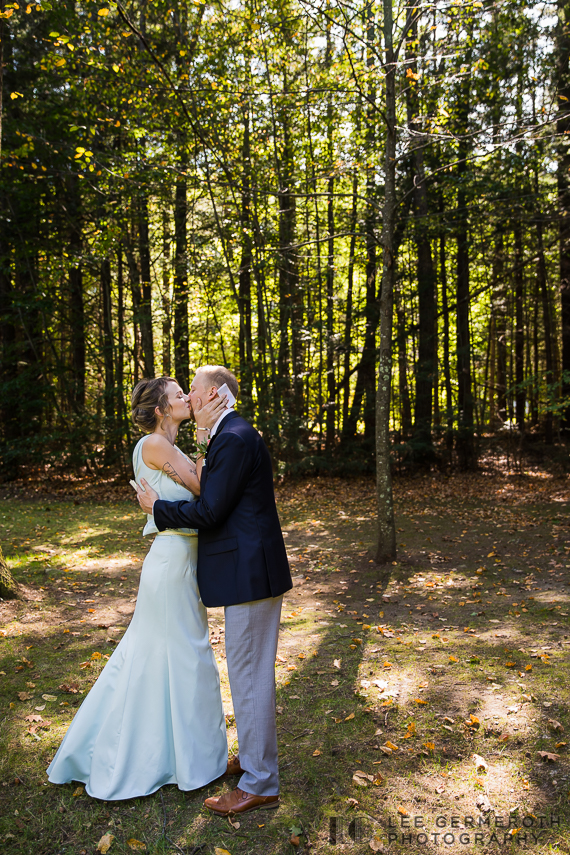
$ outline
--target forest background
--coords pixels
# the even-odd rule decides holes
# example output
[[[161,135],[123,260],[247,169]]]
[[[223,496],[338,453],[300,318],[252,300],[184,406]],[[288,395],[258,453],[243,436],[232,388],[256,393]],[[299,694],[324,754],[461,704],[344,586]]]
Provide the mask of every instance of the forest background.
[[[158,0],[9,3],[0,0],[1,148],[0,187],[0,453],[2,478],[12,479],[34,463],[53,468],[127,468],[134,437],[129,418],[129,393],[140,377],[173,373],[185,388],[199,363],[220,362],[235,369],[241,380],[241,410],[264,434],[279,472],[361,472],[374,470],[377,392],[385,407],[392,459],[401,467],[433,465],[474,469],[489,437],[511,432],[535,448],[559,444],[568,425],[570,378],[570,76],[570,3],[511,0],[358,3],[287,0],[215,2]],[[382,310],[387,317],[383,346],[391,366],[391,379],[378,385]]]

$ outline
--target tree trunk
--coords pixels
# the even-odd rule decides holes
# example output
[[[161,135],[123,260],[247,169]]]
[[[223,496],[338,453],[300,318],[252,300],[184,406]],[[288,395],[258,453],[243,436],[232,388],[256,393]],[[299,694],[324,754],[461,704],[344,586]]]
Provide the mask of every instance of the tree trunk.
[[[240,392],[244,417],[251,419],[253,415],[253,359],[251,291],[253,256],[253,246],[251,216],[251,160],[249,114],[245,107],[242,149],[242,164],[243,174],[241,192],[241,258],[239,272],[239,313],[240,317],[239,336]]]
[[[548,387],[555,382],[551,308],[548,288],[544,250],[542,214],[538,213],[536,223],[538,256],[537,277],[539,288],[539,296],[541,303],[543,319],[546,374],[546,382]],[[550,445],[553,441],[553,413],[549,407],[546,414],[545,429],[545,441]]]
[[[103,327],[102,332],[102,351],[104,367],[104,378],[105,382],[104,391],[105,432],[105,460],[108,465],[113,462],[115,455],[115,400],[114,377],[113,340],[111,286],[111,269],[110,262],[108,257],[101,262],[100,277],[102,300]]]
[[[404,306],[402,304],[402,298],[396,287],[395,294],[395,303],[397,322],[398,377],[398,383],[401,411],[401,421],[402,437],[404,441],[410,438],[412,428],[412,415],[408,374],[407,347],[407,333]]]
[[[175,272],[173,298],[174,306],[174,332],[173,336],[174,350],[174,368],[176,379],[185,391],[189,389],[190,380],[189,375],[189,360],[188,287],[187,230],[187,183],[185,177],[179,175],[176,182],[174,216],[175,240]],[[184,162],[181,157],[181,171]]]
[[[152,325],[152,297],[149,231],[149,221],[148,202],[146,196],[142,194],[138,203],[138,229],[141,287],[141,295],[139,305],[139,316],[138,321],[140,327],[145,377],[150,378],[155,377],[153,332]]]
[[[560,296],[562,330],[562,395],[570,401],[570,171],[570,113],[568,107],[570,100],[570,0],[558,0],[558,21],[556,29],[556,63],[559,118],[556,125],[558,146],[557,181],[559,217]],[[562,417],[562,429],[566,434],[570,433],[570,405]]]
[[[446,405],[446,429],[445,442],[449,465],[451,462],[453,447],[453,403],[451,379],[449,309],[447,279],[447,261],[445,232],[442,232],[439,239],[440,273],[441,292],[443,323],[443,365]]]
[[[458,111],[458,132],[461,136],[458,148],[458,186],[456,216],[457,269],[456,276],[456,347],[458,394],[458,417],[457,448],[459,467],[464,470],[476,469],[476,462],[474,440],[474,407],[472,387],[470,325],[469,321],[470,303],[469,234],[467,188],[468,178],[468,169],[467,160],[470,146],[467,135],[469,125],[471,80],[467,75],[460,88]],[[470,61],[471,52],[469,48],[466,61]]]
[[[435,373],[435,275],[428,226],[429,207],[423,155],[426,139],[422,133],[417,90],[418,83],[413,76],[408,78],[407,101],[408,124],[412,135],[412,149],[414,212],[414,236],[417,249],[417,271],[419,312],[418,333],[418,358],[416,366],[416,387],[414,433],[414,456],[418,463],[428,466],[434,455],[431,432],[433,411],[433,389]],[[414,0],[410,13],[414,18],[407,44],[407,67],[413,75],[417,73],[417,53],[418,35],[416,9],[419,4]]]
[[[394,225],[396,206],[396,66],[393,48],[393,21],[392,0],[383,0],[384,20],[384,38],[386,55],[385,74],[386,117],[385,160],[385,198],[383,214],[381,242],[383,259],[380,305],[380,348],[376,402],[376,475],[378,518],[378,539],[375,559],[377,563],[384,564],[396,558],[395,526],[392,487],[389,423],[392,376],[392,345],[394,258]]]
[[[350,243],[347,278],[347,293],[345,313],[344,339],[343,346],[344,351],[343,378],[344,388],[342,418],[342,429],[343,433],[348,418],[350,395],[350,364],[352,344],[353,302],[354,278],[354,262],[355,258],[358,198],[358,175],[356,170],[353,177],[352,194],[352,205],[350,221]]]
[[[525,342],[524,331],[524,271],[523,260],[522,231],[520,220],[516,214],[514,229],[514,244],[515,254],[514,258],[515,268],[514,272],[515,284],[514,294],[515,302],[515,382],[516,386],[515,397],[515,415],[518,430],[522,433],[525,427],[525,417],[526,395],[524,387],[524,346]]]
[[[0,547],[0,599],[8,600],[9,599],[22,599],[22,595],[18,584],[11,573],[4,558],[1,546]]]
[[[72,262],[69,273],[70,315],[69,313],[70,327],[72,376],[71,389],[71,405],[75,412],[81,412],[85,405],[86,344],[85,331],[85,318],[83,284],[82,242],[82,221],[80,191],[77,178],[73,177],[69,180],[68,189],[68,213],[70,233],[69,238],[69,255]]]

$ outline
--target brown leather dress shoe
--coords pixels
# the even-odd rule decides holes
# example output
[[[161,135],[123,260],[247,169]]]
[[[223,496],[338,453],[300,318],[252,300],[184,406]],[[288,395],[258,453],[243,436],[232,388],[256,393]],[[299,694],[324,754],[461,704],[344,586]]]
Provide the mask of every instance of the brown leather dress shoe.
[[[243,769],[241,767],[239,759],[239,755],[231,755],[228,759],[227,768],[223,776],[231,776],[241,774],[243,773]]]
[[[226,793],[221,796],[208,798],[204,801],[204,805],[215,814],[221,816],[226,816],[243,813],[259,809],[273,809],[278,807],[279,803],[279,795],[267,796],[259,796],[247,793],[238,787],[229,793]]]

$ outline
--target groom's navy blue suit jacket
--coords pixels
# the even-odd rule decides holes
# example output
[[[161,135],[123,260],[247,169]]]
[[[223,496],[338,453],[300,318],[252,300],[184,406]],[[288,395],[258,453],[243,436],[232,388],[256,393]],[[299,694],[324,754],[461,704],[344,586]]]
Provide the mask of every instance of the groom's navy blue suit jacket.
[[[222,421],[209,446],[201,477],[201,494],[198,500],[172,502],[156,500],[153,511],[154,519],[159,531],[169,528],[189,527],[199,529],[197,578],[202,602],[208,607],[232,605],[281,595],[292,587],[290,571],[275,503],[271,462],[268,451],[259,433],[235,412],[230,412]]]

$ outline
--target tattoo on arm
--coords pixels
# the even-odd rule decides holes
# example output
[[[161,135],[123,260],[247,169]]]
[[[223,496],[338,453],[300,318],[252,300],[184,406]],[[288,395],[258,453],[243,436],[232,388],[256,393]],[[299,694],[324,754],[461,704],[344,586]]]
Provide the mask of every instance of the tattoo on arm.
[[[181,484],[183,486],[188,490],[192,492],[191,488],[176,471],[172,465],[168,461],[162,466],[163,470],[167,476],[177,483]],[[192,474],[196,475],[196,471],[194,467]]]

